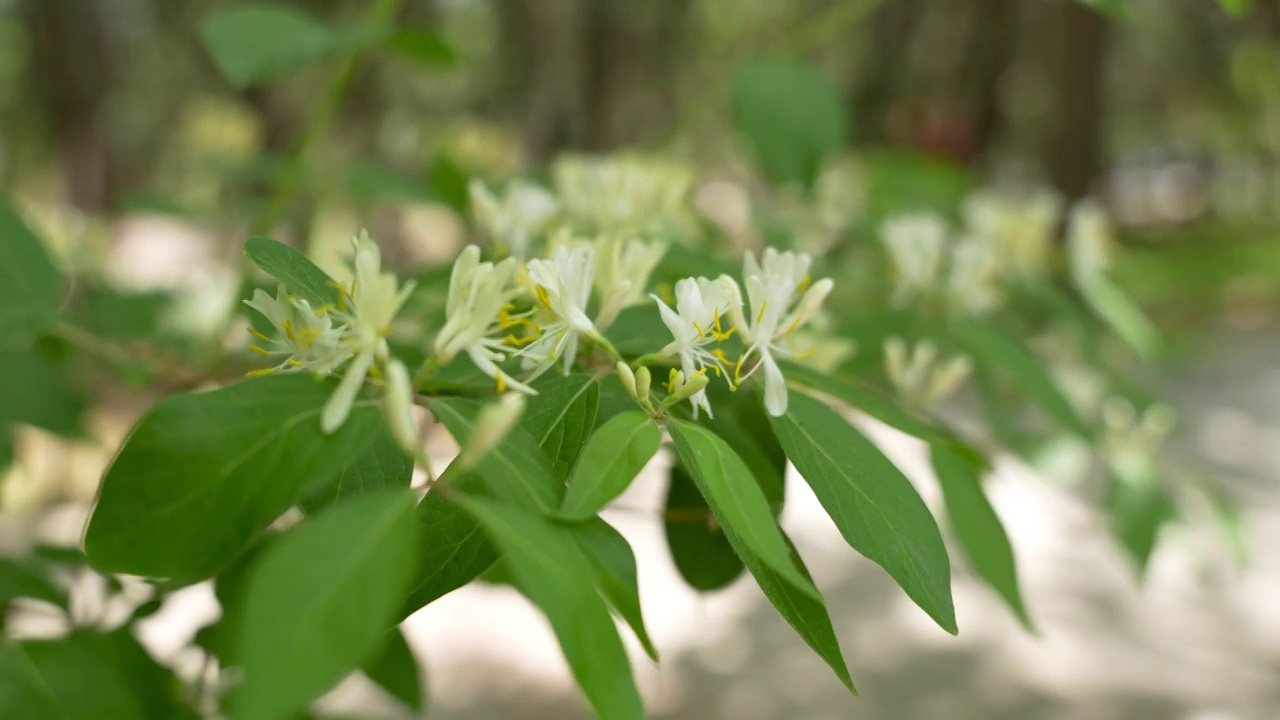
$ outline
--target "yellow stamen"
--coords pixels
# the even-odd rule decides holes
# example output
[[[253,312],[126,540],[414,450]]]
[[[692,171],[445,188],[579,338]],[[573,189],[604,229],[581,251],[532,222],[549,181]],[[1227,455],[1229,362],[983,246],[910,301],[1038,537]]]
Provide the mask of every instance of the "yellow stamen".
[[[806,275],[802,280],[797,289],[796,293],[802,293],[808,288],[811,283],[811,275]]]
[[[735,384],[741,381],[741,369],[744,362],[748,354],[743,354],[736,363],[734,373]]]
[[[767,300],[763,300],[756,319],[757,324],[761,323],[767,308]]]
[[[264,368],[246,372],[246,377],[256,377],[276,374],[278,372],[276,368]]]
[[[706,333],[700,325],[696,322],[692,322],[692,324],[698,332],[700,338],[706,338]]]
[[[291,341],[297,342],[297,338],[292,328],[291,320],[285,320],[282,325],[282,326],[287,338]]]
[[[807,358],[813,355],[817,350],[816,344],[808,350],[800,354],[795,356],[795,359],[800,360]]]
[[[535,286],[537,296],[539,300],[548,310],[552,309],[548,293],[545,287],[539,285]]]
[[[706,374],[706,367],[704,366],[689,376],[688,381]]]
[[[497,391],[501,393],[505,392],[506,388],[506,384],[504,376],[500,371],[496,375]]]
[[[290,366],[294,367],[298,367],[302,366],[302,362],[294,358],[289,358],[287,362]]]
[[[319,336],[319,331],[311,327],[307,327],[302,331],[300,339],[297,341],[300,348],[305,350],[317,340]]]
[[[263,348],[255,344],[250,344],[248,348],[262,355],[267,356],[271,355],[271,353]]]
[[[791,335],[799,326],[803,320],[803,317],[797,315],[789,327],[785,332],[784,335]]]
[[[261,340],[269,341],[269,338],[265,335],[252,327],[249,327],[248,330],[251,335]]]
[[[383,377],[381,369],[375,366],[369,368],[368,374],[372,377],[380,381]]]
[[[335,305],[332,303],[327,303],[322,305],[315,309],[315,313],[319,315],[324,315],[335,308]]]

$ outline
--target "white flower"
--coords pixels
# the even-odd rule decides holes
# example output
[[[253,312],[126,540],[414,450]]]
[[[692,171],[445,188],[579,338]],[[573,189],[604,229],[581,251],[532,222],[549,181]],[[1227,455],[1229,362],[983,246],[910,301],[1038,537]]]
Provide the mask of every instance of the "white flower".
[[[515,380],[496,365],[510,357],[509,346],[524,344],[530,340],[509,332],[504,338],[497,335],[523,325],[537,328],[530,320],[510,315],[510,301],[521,291],[507,287],[517,264],[512,257],[498,263],[480,262],[480,248],[471,244],[462,251],[455,262],[451,275],[446,304],[446,322],[434,342],[434,354],[440,364],[447,363],[460,353],[465,352],[476,366],[497,381],[499,393],[509,386],[527,394],[537,394],[533,389]]]
[[[269,337],[250,327],[249,332],[262,342],[250,344],[250,349],[267,356],[286,356],[278,366],[251,372],[256,375],[305,370],[321,375],[331,373],[352,357],[352,352],[344,339],[347,329],[346,325],[335,325],[329,307],[312,308],[306,300],[289,297],[282,284],[274,297],[260,289],[255,290],[253,298],[244,302],[269,320],[276,330],[275,337]]]
[[[526,367],[535,367],[534,376],[543,372],[560,358],[564,358],[564,367],[567,374],[576,356],[580,336],[599,337],[596,328],[586,313],[591,291],[594,272],[592,245],[582,245],[572,248],[562,244],[557,247],[551,260],[534,259],[527,263],[527,274],[539,303],[551,319],[541,326],[541,336],[521,352],[525,359]]]
[[[489,238],[507,251],[511,256],[522,259],[528,256],[534,237],[543,230],[558,210],[558,205],[554,196],[539,186],[520,179],[512,181],[507,187],[501,199],[488,189],[482,181],[474,179],[468,184],[472,211],[477,223]]]
[[[333,432],[345,422],[355,398],[376,361],[385,363],[388,358],[388,350],[385,338],[395,317],[413,289],[414,283],[400,285],[394,273],[381,273],[380,250],[363,230],[360,235],[354,238],[353,278],[349,286],[341,286],[339,308],[333,312],[346,320],[348,327],[345,340],[354,357],[341,382],[322,410],[321,425],[324,432]]]
[[[751,314],[745,317],[740,299],[731,306],[730,315],[748,347],[735,370],[735,381],[740,382],[763,366],[764,372],[766,410],[775,417],[785,413],[787,405],[787,391],[784,377],[774,358],[774,354],[799,358],[806,357],[812,350],[798,354],[788,346],[788,338],[815,314],[834,285],[830,279],[824,279],[810,285],[808,271],[812,260],[808,255],[791,252],[780,253],[767,247],[759,264],[750,252],[744,258],[744,278]],[[754,355],[758,357],[756,364],[744,376],[739,374],[745,361]],[[739,291],[734,283],[730,290],[736,295]]]
[[[971,194],[965,201],[962,209],[970,233],[981,242],[988,243],[999,260],[1002,273],[1007,276],[1023,279],[1042,277],[1047,271],[1063,206],[1062,198],[1052,191],[1040,190],[1025,196],[1006,196],[986,189]]]
[[[1111,227],[1105,212],[1097,202],[1083,199],[1074,206],[1069,217],[1067,237],[1071,271],[1076,283],[1080,285],[1088,284],[1093,278],[1105,272],[1109,268],[1112,243]]]
[[[692,173],[683,166],[650,158],[620,155],[606,158],[562,156],[552,168],[553,183],[566,217],[577,229],[588,232],[634,232],[645,231],[685,233],[694,225],[687,201],[693,178]]]
[[[999,281],[999,262],[992,248],[987,244],[971,239],[963,239],[955,244],[952,249],[945,290],[949,308],[958,315],[978,316],[983,315],[999,307],[1001,300]]]
[[[928,340],[920,341],[910,348],[902,338],[892,335],[884,342],[884,357],[887,376],[907,405],[926,410],[956,390],[968,377],[972,369],[971,362],[967,356],[955,356],[939,364],[937,345]]]
[[[597,242],[595,253],[595,281],[602,304],[596,319],[597,329],[606,329],[623,309],[642,302],[649,277],[666,252],[666,244],[656,241],[646,242],[634,239],[622,240],[619,236],[611,235]]]
[[[737,289],[732,279],[723,276],[715,281],[704,278],[688,278],[680,280],[675,286],[676,306],[675,311],[656,295],[651,295],[657,303],[662,319],[674,338],[660,353],[667,356],[679,356],[683,376],[689,380],[704,374],[709,365],[718,375],[725,371],[723,351],[708,351],[706,346],[716,341],[728,339],[735,329],[723,330],[720,318],[741,303]],[[696,414],[699,409],[705,409],[710,417],[712,412],[705,391],[698,391],[691,399]]]
[[[880,227],[880,237],[887,249],[896,272],[896,280],[893,298],[894,305],[902,306],[928,292],[938,280],[944,256],[947,237],[947,227],[943,218],[931,213],[898,216],[885,221]]]
[[[392,358],[386,366],[384,393],[384,410],[392,437],[402,449],[416,460],[424,461],[421,434],[413,415],[413,389],[407,368],[397,359]]]

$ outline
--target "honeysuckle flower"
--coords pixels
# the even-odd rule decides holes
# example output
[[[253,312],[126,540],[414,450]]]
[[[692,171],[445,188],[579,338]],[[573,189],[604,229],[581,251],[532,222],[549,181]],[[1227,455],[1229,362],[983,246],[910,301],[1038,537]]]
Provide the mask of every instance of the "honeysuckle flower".
[[[773,356],[801,358],[808,356],[812,349],[797,353],[790,345],[789,337],[816,313],[833,286],[833,281],[826,279],[810,284],[809,268],[812,260],[808,255],[791,252],[780,253],[772,248],[766,248],[761,263],[749,252],[745,255],[743,275],[751,314],[745,316],[736,282],[729,285],[734,297],[730,307],[730,316],[748,347],[735,368],[735,382],[740,382],[762,367],[764,373],[766,410],[773,416],[779,416],[786,412],[787,400],[785,379]],[[745,375],[741,375],[741,369],[748,359],[755,357],[756,362]]]
[[[1114,397],[1103,401],[1101,416],[1104,428],[1103,449],[1107,462],[1118,477],[1123,480],[1136,481],[1149,480],[1155,476],[1155,467],[1160,447],[1176,424],[1178,415],[1173,408],[1163,403],[1155,403],[1139,413],[1130,401],[1124,398]]]
[[[966,380],[972,369],[971,360],[966,356],[957,356],[938,363],[938,346],[929,340],[920,341],[910,348],[901,337],[892,336],[884,342],[884,358],[887,377],[907,405],[926,410],[952,393]]]
[[[644,293],[649,277],[666,252],[666,244],[656,241],[647,242],[634,239],[625,239],[613,234],[598,241],[595,251],[595,281],[602,304],[595,322],[597,328],[602,330],[608,327],[622,310],[643,301]]]
[[[451,274],[446,303],[446,322],[434,341],[434,357],[440,365],[446,364],[460,353],[465,353],[480,370],[496,380],[499,392],[504,391],[508,386],[526,394],[537,394],[531,387],[517,381],[496,365],[510,358],[513,347],[533,341],[538,331],[536,324],[524,317],[511,314],[511,302],[521,291],[507,286],[517,266],[513,257],[496,263],[480,262],[480,249],[473,244],[463,249],[456,260]],[[518,327],[533,331],[532,336],[527,333],[517,336],[514,331]]]
[[[692,172],[680,165],[650,158],[624,155],[609,157],[562,156],[552,167],[553,184],[567,220],[576,228],[585,232],[687,232],[694,222],[687,202],[693,179]]]
[[[675,286],[676,304],[675,310],[655,294],[651,296],[656,301],[662,319],[674,339],[660,351],[661,356],[678,356],[684,378],[692,378],[705,373],[709,366],[719,375],[727,371],[724,352],[708,350],[706,345],[730,338],[735,328],[725,329],[721,322],[721,316],[732,311],[741,302],[733,279],[723,276],[715,280],[704,278],[688,278],[680,280]],[[691,399],[696,415],[699,410],[705,410],[711,417],[712,411],[705,392],[698,392]]]
[[[413,415],[413,388],[407,368],[399,359],[392,358],[386,365],[383,403],[391,436],[404,451],[417,460],[423,460],[422,441],[421,434]]]
[[[947,227],[943,218],[931,213],[922,213],[893,217],[881,224],[880,237],[888,252],[896,273],[895,286],[892,301],[896,306],[902,306],[926,293],[933,288],[939,277],[946,249]]]
[[[525,405],[525,396],[519,393],[506,393],[499,398],[497,402],[487,405],[478,412],[475,424],[467,443],[462,449],[457,460],[464,469],[474,468],[484,457],[505,438],[522,415]]]
[[[550,260],[537,259],[529,261],[526,266],[528,279],[539,304],[550,320],[541,325],[541,335],[520,352],[527,368],[535,368],[534,376],[542,373],[559,359],[563,357],[565,373],[568,373],[576,356],[580,335],[596,338],[600,335],[586,312],[591,292],[594,272],[593,247],[589,245],[570,246],[561,243]]]
[[[353,356],[344,338],[347,329],[345,325],[335,324],[329,307],[313,308],[306,300],[289,297],[285,288],[280,285],[274,298],[262,289],[255,290],[253,298],[244,302],[263,315],[275,329],[275,335],[270,337],[252,328],[248,330],[258,341],[249,345],[250,349],[265,356],[285,356],[279,365],[250,373],[256,375],[303,370],[322,375],[332,373]]]
[[[472,211],[477,223],[489,238],[511,256],[522,259],[528,256],[533,239],[543,230],[558,210],[558,203],[553,195],[539,186],[524,180],[517,179],[510,183],[501,197],[497,196],[480,180],[474,178],[468,185]]]
[[[946,280],[945,293],[949,308],[954,313],[959,315],[978,316],[985,314],[999,307],[1002,298],[999,285],[999,262],[992,248],[988,244],[965,238],[953,246]]]
[[[1112,245],[1111,228],[1105,212],[1096,201],[1085,200],[1078,202],[1073,208],[1068,219],[1067,242],[1072,276],[1078,285],[1088,284],[1092,279],[1106,272],[1109,266]]]
[[[1021,279],[1041,278],[1047,271],[1063,206],[1062,198],[1052,191],[1042,190],[1023,196],[1012,196],[984,190],[970,194],[965,201],[962,209],[970,233],[981,242],[989,243],[999,261],[1002,274]]]
[[[388,358],[387,336],[392,322],[415,286],[412,282],[401,285],[394,273],[382,273],[380,250],[363,230],[360,235],[354,238],[353,278],[349,285],[340,285],[339,307],[332,312],[346,321],[347,329],[344,340],[354,356],[339,385],[322,410],[321,423],[323,432],[332,432],[342,425],[349,413],[354,400],[375,362],[385,363]]]

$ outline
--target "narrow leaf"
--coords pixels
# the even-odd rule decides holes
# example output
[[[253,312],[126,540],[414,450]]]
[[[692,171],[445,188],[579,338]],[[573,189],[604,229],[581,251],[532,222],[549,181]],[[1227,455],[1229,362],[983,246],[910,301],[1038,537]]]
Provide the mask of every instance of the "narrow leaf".
[[[771,418],[773,427],[793,464],[815,493],[847,542],[856,550],[881,565],[925,612],[950,633],[957,633],[951,591],[949,558],[934,518],[907,478],[870,442],[825,403],[798,392],[791,392],[786,416]]]
[[[314,308],[330,303],[336,303],[339,295],[333,279],[300,252],[280,242],[264,237],[253,237],[245,242],[245,253],[258,267],[284,285],[290,293],[308,301]]]
[[[1015,559],[1011,545],[1004,528],[982,487],[982,480],[975,468],[961,458],[940,447],[933,447],[931,451],[932,464],[942,489],[948,518],[967,560],[975,573],[997,592],[1028,630],[1033,629],[1020,589]]]
[[[569,520],[584,520],[594,516],[625,489],[656,453],[661,444],[661,433],[653,420],[643,413],[631,411],[614,416],[591,435],[573,470],[559,515]]]
[[[1150,361],[1159,354],[1161,343],[1160,334],[1152,322],[1125,292],[1106,276],[1092,278],[1081,287],[1081,293],[1095,314],[1100,318],[1127,344],[1143,359]]]
[[[604,720],[640,720],[644,712],[625,651],[609,612],[594,585],[595,574],[569,533],[526,511],[493,501],[456,494],[452,499],[474,515],[500,549],[521,591],[545,613],[555,632],[575,678],[600,718]]]
[[[595,376],[586,374],[573,375],[553,377],[534,385],[539,394],[530,398],[520,424],[537,442],[549,459],[553,475],[558,478],[567,477],[595,424],[600,395],[599,382]]]
[[[362,666],[364,673],[391,695],[413,710],[420,712],[424,711],[424,695],[422,687],[422,679],[418,663],[401,630],[396,627],[389,635],[384,648]]]
[[[563,484],[555,479],[545,455],[539,448],[536,439],[520,427],[514,427],[498,446],[488,453],[475,469],[475,473],[492,493],[518,505],[534,508],[545,513],[558,506],[563,492]],[[460,398],[433,398],[428,406],[462,448],[468,445],[482,402]]]
[[[274,719],[301,708],[371,656],[385,639],[411,578],[416,551],[413,496],[407,489],[370,494],[332,507],[280,537],[250,570],[240,642],[243,649],[244,681],[235,704],[235,717],[241,720]]]
[[[196,579],[213,574],[233,560],[245,545],[295,502],[301,488],[337,472],[351,456],[360,452],[382,427],[381,413],[370,400],[358,400],[342,429],[326,437],[319,427],[319,414],[334,385],[298,374],[254,378],[212,391],[166,397],[140,420],[106,472],[85,536],[85,550],[90,560],[103,571],[180,579]]]
[[[774,518],[767,499],[744,463],[722,439],[701,427],[685,421],[671,420],[667,426],[678,453],[721,526],[732,531],[766,564],[801,590],[817,598],[821,597],[813,584],[795,565],[785,539]]]
[[[619,532],[600,518],[593,518],[585,522],[567,525],[576,542],[595,570],[597,584],[601,592],[615,610],[632,629],[648,656],[657,663],[659,655],[645,628],[640,602],[635,557],[630,545]]]
[[[26,223],[12,203],[0,197],[0,287],[4,287],[5,299],[0,306],[0,349],[21,349],[27,347],[56,320],[60,301],[62,280],[42,242]]]
[[[664,515],[664,526],[666,541],[677,571],[689,586],[701,592],[711,592],[728,586],[741,575],[745,567],[743,560],[713,516],[710,507],[687,470],[679,461],[671,466]]]

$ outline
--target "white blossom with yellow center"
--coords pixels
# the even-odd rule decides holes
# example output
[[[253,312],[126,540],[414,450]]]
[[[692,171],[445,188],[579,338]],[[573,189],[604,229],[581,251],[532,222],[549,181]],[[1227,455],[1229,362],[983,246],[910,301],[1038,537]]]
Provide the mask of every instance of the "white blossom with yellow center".
[[[678,356],[684,378],[689,380],[706,374],[708,366],[718,375],[727,372],[723,351],[711,351],[705,346],[730,338],[735,328],[724,329],[720,316],[732,311],[741,302],[734,281],[725,275],[715,280],[704,278],[688,278],[678,281],[675,287],[676,303],[675,311],[657,295],[652,296],[657,303],[662,319],[674,338],[660,353],[665,356]],[[705,410],[710,417],[712,412],[705,390],[699,390],[689,397],[697,416],[699,409]]]
[[[538,185],[519,179],[510,182],[501,198],[495,194],[480,180],[474,178],[468,186],[473,216],[477,223],[487,236],[508,254],[520,260],[528,257],[534,239],[546,226],[560,208],[553,195]]]
[[[306,300],[288,296],[286,289],[280,285],[274,298],[262,289],[255,290],[252,300],[246,300],[245,304],[261,313],[275,327],[275,335],[269,336],[250,327],[249,332],[258,340],[249,346],[251,350],[266,356],[285,356],[280,365],[249,373],[255,375],[304,370],[323,375],[333,372],[353,356],[344,339],[348,326],[334,323],[333,306],[314,308]]]
[[[577,353],[579,341],[582,335],[598,339],[599,334],[587,313],[594,273],[594,248],[590,245],[569,246],[561,243],[550,260],[538,259],[530,260],[526,267],[528,279],[540,307],[551,319],[539,325],[540,336],[520,352],[526,369],[533,368],[535,377],[550,367],[559,359],[563,359],[565,374],[569,372]]]
[[[656,241],[624,240],[614,234],[599,240],[594,252],[595,262],[595,281],[602,304],[595,321],[596,328],[602,330],[608,328],[623,309],[643,302],[648,279],[666,252],[666,244]]]

